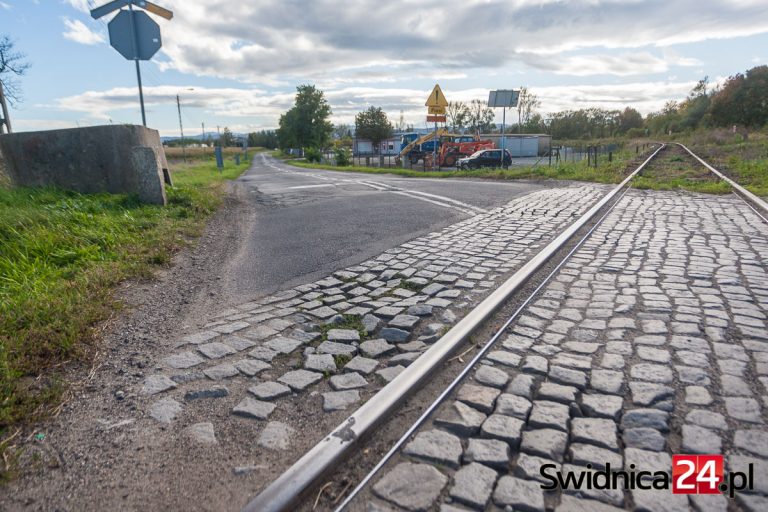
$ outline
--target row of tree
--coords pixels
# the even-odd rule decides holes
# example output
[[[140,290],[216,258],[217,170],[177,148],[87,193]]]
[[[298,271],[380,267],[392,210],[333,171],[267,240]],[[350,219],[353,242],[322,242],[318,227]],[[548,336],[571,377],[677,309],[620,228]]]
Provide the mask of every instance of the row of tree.
[[[625,135],[634,136],[676,133],[702,128],[740,126],[751,128],[761,128],[768,125],[768,66],[762,65],[730,77],[721,86],[711,87],[707,76],[698,81],[686,98],[681,101],[668,101],[661,110],[648,114],[645,118],[635,109],[628,107],[621,111],[596,108],[559,112],[546,119],[535,113],[523,127],[525,131],[551,133],[555,139],[584,139]]]
[[[549,133],[556,139],[583,139],[613,137],[625,135],[636,136],[684,131],[715,126],[731,126],[762,127],[768,124],[768,66],[758,66],[730,77],[722,86],[710,88],[707,78],[700,80],[685,99],[679,102],[670,101],[659,111],[643,117],[640,112],[630,106],[620,110],[592,108],[556,112],[545,119],[538,111],[541,103],[535,95],[525,88],[521,88],[517,109],[518,123],[510,123],[510,131],[522,133]],[[330,121],[331,109],[322,92],[310,85],[298,86],[295,106],[280,117],[280,128],[276,131],[277,145],[282,148],[297,147],[329,147],[332,136],[339,140],[351,140],[351,128],[346,125],[333,126]],[[488,133],[498,131],[494,122],[495,112],[480,99],[467,102],[451,102],[447,108],[447,125],[455,132]],[[380,107],[371,107],[355,116],[355,132],[357,136],[373,141],[374,145],[391,136],[394,127]],[[397,128],[405,127],[402,114]]]

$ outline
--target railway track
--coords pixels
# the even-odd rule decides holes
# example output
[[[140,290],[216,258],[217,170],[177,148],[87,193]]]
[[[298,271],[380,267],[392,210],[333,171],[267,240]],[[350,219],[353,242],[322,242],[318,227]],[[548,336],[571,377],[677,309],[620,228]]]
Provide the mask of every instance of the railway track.
[[[672,388],[687,380],[678,374],[669,378],[661,368],[683,349],[667,347],[673,340],[659,338],[666,329],[683,336],[695,336],[676,317],[695,316],[693,310],[670,309],[667,322],[658,288],[639,304],[615,303],[613,308],[563,307],[575,293],[566,289],[584,259],[580,251],[595,252],[594,235],[628,250],[618,253],[629,260],[631,242],[613,240],[604,223],[610,218],[612,227],[624,226],[634,209],[642,209],[642,196],[627,197],[636,175],[668,172],[669,162],[687,159],[696,179],[726,181],[751,213],[768,223],[768,205],[712,167],[681,144],[658,146],[632,173],[507,280],[410,366],[282,474],[246,506],[247,511],[315,510],[388,510],[394,504],[409,509],[437,509],[441,502],[471,509],[499,510],[522,505],[521,499],[533,500],[532,510],[540,507],[575,509],[574,495],[561,492],[543,494],[532,486],[537,477],[526,464],[546,460],[575,465],[592,459],[598,468],[602,457],[628,461],[633,457],[690,448],[692,442],[675,422],[675,406],[688,401],[688,394],[702,392]],[[625,439],[632,427],[619,422],[634,409],[653,419],[656,412],[670,414],[660,450],[645,450],[660,439],[650,431],[631,433],[648,439]],[[637,275],[632,289],[654,288],[652,270],[622,266],[617,259],[599,267],[610,277]],[[587,496],[586,505],[645,506],[640,495],[607,493]],[[607,352],[603,344],[617,343],[630,336],[658,336],[636,344],[643,354],[636,356],[635,346],[615,345],[617,352]],[[469,362],[460,370],[437,379],[449,359]],[[611,442],[610,422],[620,427],[623,438]],[[665,256],[679,258],[682,253],[661,249]],[[649,258],[650,241],[638,244]],[[484,339],[462,351],[471,337]],[[597,288],[611,296],[610,285]],[[692,353],[696,348],[679,341]],[[703,338],[716,336],[707,330]],[[683,237],[669,238],[676,244]],[[436,463],[443,471],[429,467]]]

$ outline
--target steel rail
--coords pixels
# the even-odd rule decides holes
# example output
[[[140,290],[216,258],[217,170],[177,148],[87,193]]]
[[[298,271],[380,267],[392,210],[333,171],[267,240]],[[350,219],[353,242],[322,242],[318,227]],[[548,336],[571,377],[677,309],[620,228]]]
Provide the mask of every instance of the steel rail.
[[[485,344],[465,367],[429,406],[424,411],[421,415],[395,443],[390,449],[337,507],[333,512],[343,512],[346,508],[393,456],[442,403],[496,343],[506,330],[566,263],[608,216],[629,190],[628,186],[619,197],[581,238],[557,265],[528,296],[505,322]],[[702,160],[682,144],[675,143],[682,147],[710,170],[736,188],[741,188]],[[763,220],[768,222],[766,218],[759,212],[743,197],[738,197]]]
[[[520,290],[532,275],[542,267],[581,229],[607,204],[628,185],[633,178],[664,148],[664,143],[618,185],[605,195],[587,212],[567,228],[452,328],[421,356],[312,448],[244,507],[243,512],[279,512],[290,510],[311,487],[355,446],[360,438],[381,421],[399,404],[440,364],[447,359],[466,338],[481,324],[486,320],[513,294]]]
[[[478,362],[493,346],[511,324],[537,295],[548,283],[577,250],[582,246],[596,228],[600,226],[605,219],[629,190],[628,186],[618,198],[558,264],[546,277],[485,344],[465,367],[400,438],[376,465],[335,510],[335,512],[340,512],[344,509],[408,439],[426,420],[458,385]]]
[[[763,215],[759,215],[765,220],[764,215],[768,215],[768,204],[763,200],[740,185],[706,162],[681,143],[675,143],[684,149],[700,163],[724,181],[725,181],[740,195],[759,208],[763,211]]]

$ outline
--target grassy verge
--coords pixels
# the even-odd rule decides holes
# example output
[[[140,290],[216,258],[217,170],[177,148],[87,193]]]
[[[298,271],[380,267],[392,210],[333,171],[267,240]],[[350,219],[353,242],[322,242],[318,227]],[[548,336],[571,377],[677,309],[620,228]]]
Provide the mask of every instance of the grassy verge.
[[[698,162],[693,161],[689,154],[677,145],[668,145],[658,155],[655,159],[650,162],[640,175],[633,180],[633,186],[640,189],[665,190],[685,190],[694,192],[714,194],[726,194],[731,192],[731,187]]]
[[[214,148],[186,147],[188,148],[174,147],[166,147],[165,150],[166,159],[174,161],[179,161],[183,159],[185,154],[188,161],[197,162],[204,162],[214,158]],[[243,149],[239,147],[225,147],[222,151],[224,158],[232,158],[237,154],[243,155]],[[262,148],[248,148],[249,155],[258,152],[265,150]]]
[[[712,130],[704,132],[696,133],[686,137],[683,141],[688,147],[712,165],[725,173],[732,179],[758,196],[768,197],[768,131],[752,132],[746,138],[740,134],[734,134],[728,130]]]
[[[359,166],[340,167],[297,160],[276,151],[273,155],[296,167],[371,174],[393,174],[398,176],[442,179],[449,178],[469,178],[503,180],[526,179],[544,179],[586,181],[610,184],[619,182],[641,161],[633,150],[621,150],[615,153],[612,163],[601,155],[597,168],[587,166],[586,161],[560,163],[552,166],[540,165],[507,169],[487,169],[467,171],[448,170],[436,171],[424,171],[401,168],[375,168]],[[708,130],[684,136],[676,136],[673,140],[683,142],[708,162],[723,171],[740,184],[759,196],[768,197],[768,133],[754,131],[746,140],[740,135],[720,130]],[[641,189],[664,190],[684,190],[702,193],[725,194],[730,192],[730,187],[707,173],[706,178],[695,173],[688,175],[673,169],[671,173],[646,173],[633,181],[633,185]],[[635,142],[630,141],[623,144],[627,148],[634,148]],[[641,140],[639,144],[648,143]]]
[[[115,286],[124,279],[149,276],[156,265],[167,264],[175,251],[201,232],[205,218],[220,205],[224,181],[237,177],[250,163],[238,165],[227,159],[223,173],[219,173],[213,161],[176,166],[173,173],[175,187],[167,190],[169,202],[167,208],[140,204],[134,196],[101,194],[87,195],[52,189],[32,189],[0,187],[0,440],[21,424],[40,419],[55,405],[64,388],[57,370],[70,361],[87,362],[96,347],[96,331],[99,322],[109,317],[118,305],[112,295]]]
[[[551,166],[545,165],[504,169],[423,171],[400,168],[376,168],[356,166],[349,166],[345,167],[311,163],[300,160],[286,160],[287,163],[297,167],[312,169],[323,169],[344,172],[351,172],[373,174],[391,174],[408,177],[433,178],[454,178],[458,177],[503,180],[526,179],[546,179],[588,181],[603,183],[618,183],[621,179],[625,168],[632,159],[634,154],[628,152],[618,152],[613,155],[613,162],[608,162],[607,157],[600,157],[597,168],[588,166],[586,160],[578,162],[562,162]]]

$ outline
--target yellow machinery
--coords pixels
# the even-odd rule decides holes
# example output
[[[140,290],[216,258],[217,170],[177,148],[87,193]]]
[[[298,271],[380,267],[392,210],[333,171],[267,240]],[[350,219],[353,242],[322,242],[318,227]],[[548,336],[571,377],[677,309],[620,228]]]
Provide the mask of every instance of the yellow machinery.
[[[404,157],[410,153],[414,148],[437,137],[438,141],[441,137],[449,135],[448,129],[440,128],[435,132],[431,132],[416,139],[403,148],[399,154],[396,158],[396,162],[399,166]]]

